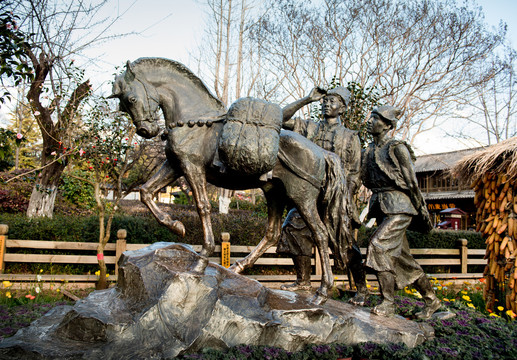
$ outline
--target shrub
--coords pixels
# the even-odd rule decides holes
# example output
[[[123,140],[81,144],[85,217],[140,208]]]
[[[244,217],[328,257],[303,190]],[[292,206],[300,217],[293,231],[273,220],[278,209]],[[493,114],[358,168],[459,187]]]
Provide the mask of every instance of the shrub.
[[[59,191],[61,196],[77,206],[89,209],[93,208],[95,204],[94,190],[92,185],[78,179],[77,177],[88,179],[94,176],[89,172],[78,170],[73,170],[70,174],[64,173],[61,179],[61,184],[59,187]]]

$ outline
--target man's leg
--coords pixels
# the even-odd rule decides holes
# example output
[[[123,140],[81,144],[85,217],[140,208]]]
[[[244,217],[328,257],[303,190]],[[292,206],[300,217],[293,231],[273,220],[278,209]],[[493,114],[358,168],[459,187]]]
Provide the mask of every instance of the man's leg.
[[[372,309],[372,313],[383,316],[390,316],[394,314],[395,310],[394,298],[395,286],[395,279],[394,274],[388,271],[377,272],[377,275],[383,300],[380,304],[376,306]]]
[[[311,284],[310,280],[311,272],[311,257],[307,256],[300,255],[298,256],[294,256],[292,257],[295,268],[297,279],[293,284],[286,285],[282,285],[281,288],[283,290],[297,291],[298,290],[311,290]]]
[[[441,303],[439,299],[436,295],[426,275],[424,274],[412,285],[419,291],[423,298],[425,302],[425,308],[420,312],[416,312],[415,316],[420,319],[429,319],[433,313],[437,311],[441,307]]]
[[[348,249],[348,263],[347,265],[353,277],[357,290],[357,292],[355,296],[349,300],[351,304],[363,306],[365,302],[368,295],[368,290],[366,284],[366,275],[364,267],[362,263],[362,259],[361,254],[359,249],[353,248]]]

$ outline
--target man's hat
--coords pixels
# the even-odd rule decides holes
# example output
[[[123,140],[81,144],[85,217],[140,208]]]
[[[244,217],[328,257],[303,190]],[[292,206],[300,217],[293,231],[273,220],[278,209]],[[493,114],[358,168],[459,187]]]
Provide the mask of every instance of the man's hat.
[[[328,90],[326,95],[336,95],[340,97],[343,103],[343,105],[347,106],[350,102],[351,94],[349,90],[341,86],[338,86],[334,88],[329,90]]]
[[[377,114],[384,121],[394,129],[396,128],[397,122],[400,117],[402,113],[403,112],[399,109],[392,106],[384,105],[386,106],[380,106],[372,110],[372,114]]]

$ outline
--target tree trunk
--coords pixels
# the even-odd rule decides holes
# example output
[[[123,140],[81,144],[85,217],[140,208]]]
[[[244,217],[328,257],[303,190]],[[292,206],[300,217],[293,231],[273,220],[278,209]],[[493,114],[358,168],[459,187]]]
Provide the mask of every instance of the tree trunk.
[[[52,218],[56,196],[57,194],[60,177],[64,169],[64,165],[56,162],[44,168],[40,174],[41,176],[36,182],[31,195],[27,211],[27,217],[31,218],[36,217],[47,217]]]

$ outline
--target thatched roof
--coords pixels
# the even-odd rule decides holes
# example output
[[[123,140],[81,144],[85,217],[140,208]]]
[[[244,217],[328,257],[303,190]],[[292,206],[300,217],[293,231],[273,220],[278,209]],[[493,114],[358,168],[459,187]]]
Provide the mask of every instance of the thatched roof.
[[[488,147],[484,150],[476,152],[470,155],[466,156],[455,164],[451,171],[453,175],[462,179],[472,182],[488,172],[503,173],[507,175],[509,179],[517,179],[517,136]]]

